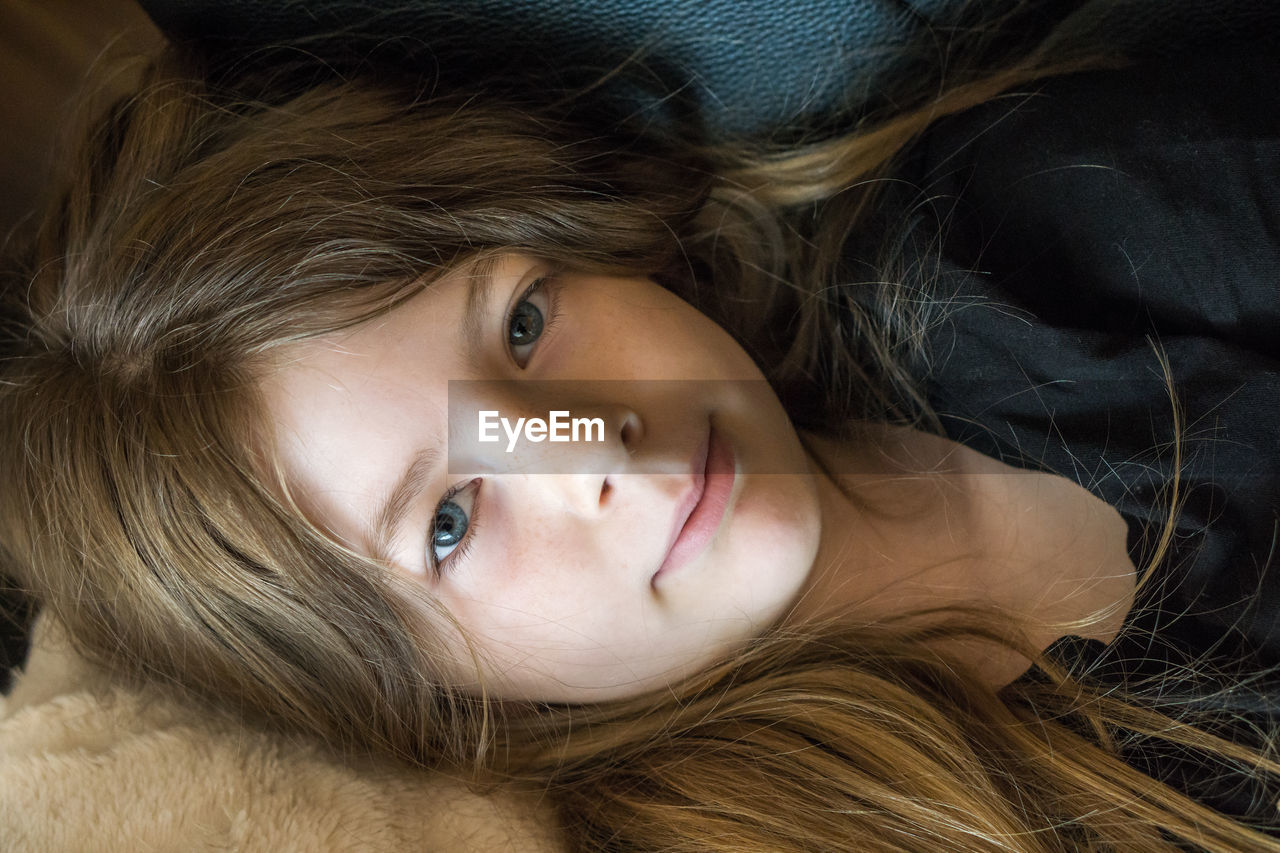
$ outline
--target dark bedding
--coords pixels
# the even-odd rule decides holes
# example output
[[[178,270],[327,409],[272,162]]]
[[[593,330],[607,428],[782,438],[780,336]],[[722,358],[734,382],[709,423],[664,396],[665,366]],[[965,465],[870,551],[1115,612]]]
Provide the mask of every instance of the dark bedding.
[[[1022,90],[938,124],[915,150],[905,174],[929,200],[913,206],[912,259],[939,277],[955,311],[931,336],[930,398],[952,437],[1008,462],[1068,475],[1116,507],[1129,523],[1131,553],[1140,569],[1162,526],[1161,490],[1174,470],[1174,419],[1156,347],[1166,355],[1183,415],[1181,491],[1185,499],[1172,549],[1140,603],[1157,602],[1159,609],[1128,621],[1121,639],[1105,648],[1099,641],[1060,640],[1053,653],[1102,677],[1184,701],[1240,712],[1262,727],[1280,710],[1280,672],[1241,686],[1231,672],[1280,665],[1280,183],[1280,62],[1271,51],[1237,48],[1233,53],[1123,70],[1072,75]],[[1265,789],[1245,778],[1136,743],[1130,761],[1228,813],[1276,820],[1280,783]],[[1219,680],[1204,676],[1175,693],[1163,677],[1203,653],[1225,670]],[[1242,723],[1226,731],[1258,743]]]

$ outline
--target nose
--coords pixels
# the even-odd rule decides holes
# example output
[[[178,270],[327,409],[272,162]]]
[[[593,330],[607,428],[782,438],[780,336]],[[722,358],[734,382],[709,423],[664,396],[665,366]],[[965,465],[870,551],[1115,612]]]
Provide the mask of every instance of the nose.
[[[557,419],[561,434],[569,437],[568,441],[552,442],[549,437],[541,441],[523,441],[523,445],[508,463],[513,471],[528,474],[528,488],[573,514],[584,517],[598,515],[608,504],[620,475],[628,473],[632,458],[643,436],[643,423],[635,411],[620,405],[575,408],[571,417]],[[575,439],[571,420],[579,420],[580,429]]]

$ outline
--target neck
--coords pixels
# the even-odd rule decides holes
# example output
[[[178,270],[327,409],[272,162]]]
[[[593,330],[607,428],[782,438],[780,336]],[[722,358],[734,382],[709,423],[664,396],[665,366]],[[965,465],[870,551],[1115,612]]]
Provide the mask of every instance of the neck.
[[[1068,632],[1109,642],[1117,633],[1132,602],[1134,568],[1128,557],[1124,521],[1115,510],[1064,478],[1009,466],[950,440],[902,427],[866,425],[860,438],[847,444],[809,434],[802,436],[818,485],[823,528],[815,564],[786,620],[791,623],[836,617],[870,624],[911,611],[967,603],[998,606],[1024,622],[1023,631],[1040,652]],[[992,686],[1001,687],[1027,670],[1032,660],[991,643],[955,640],[951,650],[973,662]],[[937,614],[906,622],[910,624],[937,622]]]

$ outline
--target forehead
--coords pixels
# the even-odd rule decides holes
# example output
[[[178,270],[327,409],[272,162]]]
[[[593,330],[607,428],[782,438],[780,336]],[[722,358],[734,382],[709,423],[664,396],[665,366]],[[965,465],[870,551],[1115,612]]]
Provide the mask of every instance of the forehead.
[[[442,278],[389,311],[351,328],[281,346],[263,376],[262,387],[273,419],[285,427],[301,428],[344,408],[382,401],[412,391],[420,392],[434,380],[442,385],[456,372],[456,336],[466,284],[465,277],[457,274]]]
[[[461,375],[456,338],[469,277],[453,274],[437,281],[389,312],[353,328],[282,346],[263,375],[261,389],[280,464],[290,489],[301,505],[350,545],[359,547],[377,497],[427,438],[440,435],[446,427],[448,378]]]

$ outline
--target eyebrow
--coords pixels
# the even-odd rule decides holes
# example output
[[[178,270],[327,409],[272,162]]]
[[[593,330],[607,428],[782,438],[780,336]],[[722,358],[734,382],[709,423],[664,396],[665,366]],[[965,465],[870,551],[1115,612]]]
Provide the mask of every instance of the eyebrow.
[[[442,441],[437,437],[436,443],[417,452],[396,483],[379,503],[371,525],[370,550],[375,559],[391,562],[390,547],[415,500],[425,486],[443,454]]]
[[[390,549],[408,512],[444,456],[444,438],[436,436],[432,445],[418,450],[397,481],[378,503],[369,532],[369,548],[375,559],[391,562]],[[477,259],[462,272],[470,281],[462,319],[459,356],[473,367],[477,366],[483,345],[488,305],[494,289],[493,271],[498,261],[497,256],[485,256]]]
[[[463,273],[470,281],[461,326],[458,355],[468,363],[473,369],[478,367],[478,358],[483,349],[485,323],[488,305],[494,289],[493,271],[499,260],[496,256],[491,255],[476,259]]]

